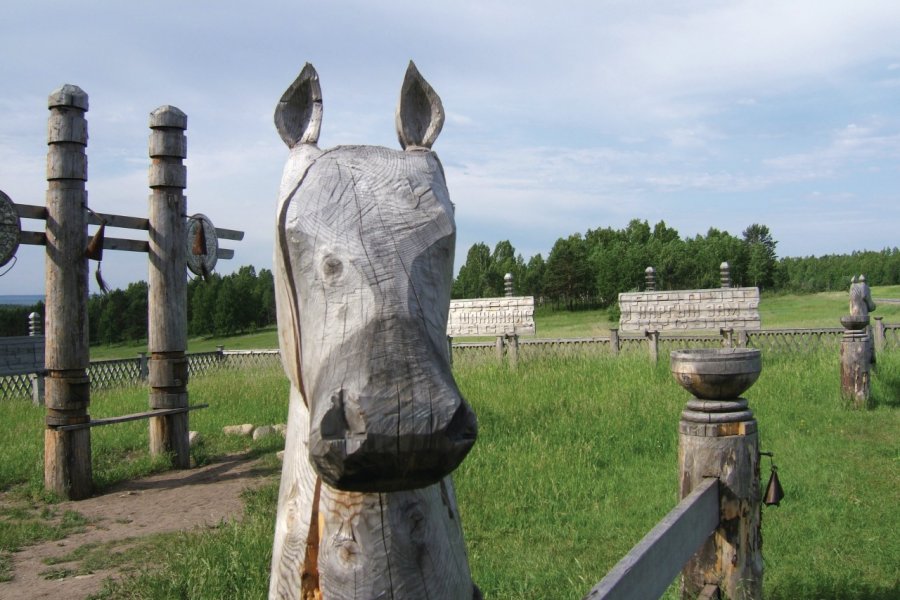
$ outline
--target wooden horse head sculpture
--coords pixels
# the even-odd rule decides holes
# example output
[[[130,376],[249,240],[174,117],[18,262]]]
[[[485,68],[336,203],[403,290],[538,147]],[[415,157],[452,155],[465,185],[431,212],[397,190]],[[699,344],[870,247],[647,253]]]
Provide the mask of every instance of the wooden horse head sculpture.
[[[291,390],[286,448],[278,510],[270,596],[306,598],[471,598],[473,594],[450,476],[476,442],[476,416],[460,394],[451,374],[446,333],[455,243],[454,217],[441,163],[431,149],[445,118],[439,97],[410,62],[395,117],[402,151],[372,146],[343,146],[322,150],[317,145],[322,116],[322,98],[317,72],[308,63],[275,108],[275,124],[290,153],[283,174],[277,213],[275,272],[280,347]]]

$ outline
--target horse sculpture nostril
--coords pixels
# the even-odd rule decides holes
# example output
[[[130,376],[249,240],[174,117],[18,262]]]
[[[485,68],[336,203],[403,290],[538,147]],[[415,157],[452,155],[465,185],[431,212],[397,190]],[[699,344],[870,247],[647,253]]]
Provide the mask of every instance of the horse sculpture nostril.
[[[477,437],[477,419],[475,414],[466,402],[462,401],[448,424],[447,431],[447,438],[454,442],[467,441],[474,441]]]
[[[326,411],[321,420],[320,429],[321,435],[324,440],[335,440],[345,438],[349,429],[345,413],[343,398],[343,391],[341,390],[331,396],[331,407]]]

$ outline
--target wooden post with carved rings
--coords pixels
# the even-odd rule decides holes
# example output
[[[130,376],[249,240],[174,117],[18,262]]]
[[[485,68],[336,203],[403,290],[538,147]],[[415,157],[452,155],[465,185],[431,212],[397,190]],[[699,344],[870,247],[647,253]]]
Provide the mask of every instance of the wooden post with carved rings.
[[[50,94],[48,104],[50,115],[48,125],[46,248],[45,292],[46,298],[45,364],[47,371],[45,386],[46,426],[44,440],[44,479],[45,489],[67,499],[82,499],[91,495],[92,487],[90,428],[67,431],[57,430],[58,426],[89,422],[90,384],[87,372],[89,363],[88,318],[88,265],[85,253],[87,238],[87,159],[86,155],[88,95],[76,85],[65,85]]]
[[[186,202],[183,190],[186,186],[186,169],[182,161],[186,156],[186,138],[187,116],[174,106],[162,106],[151,113],[149,151],[151,162],[149,173],[150,196],[149,201],[149,268],[148,335],[150,358],[148,362],[149,405],[152,410],[188,407],[188,363],[185,355],[187,343]],[[150,450],[152,454],[171,453],[174,468],[188,468],[190,464],[188,433],[188,412],[150,418]]]

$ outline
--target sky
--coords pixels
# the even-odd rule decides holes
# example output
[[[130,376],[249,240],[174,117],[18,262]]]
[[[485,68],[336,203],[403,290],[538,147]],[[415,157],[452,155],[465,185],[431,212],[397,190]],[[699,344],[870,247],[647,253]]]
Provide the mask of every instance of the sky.
[[[0,188],[18,204],[45,204],[47,96],[64,83],[78,85],[89,95],[88,202],[94,211],[146,217],[148,113],[171,103],[188,114],[188,213],[204,213],[219,227],[246,231],[243,241],[220,243],[235,250],[234,260],[218,262],[217,272],[228,273],[243,265],[271,268],[276,195],[287,150],[273,126],[274,106],[307,61],[316,66],[322,87],[324,114],[319,145],[368,144],[398,148],[393,115],[410,58],[440,96],[448,118],[433,148],[443,162],[457,221],[456,270],[473,243],[509,240],[526,261],[537,252],[547,256],[557,238],[599,227],[624,228],[631,219],[666,222],[684,237],[704,234],[712,227],[738,235],[753,222],[769,226],[780,256],[809,256],[900,246],[900,3],[895,0],[725,0],[455,1],[351,0],[230,2],[226,0],[34,1],[0,5]],[[15,264],[0,268],[0,295],[43,293],[44,248],[20,245]],[[147,255],[110,251],[104,255],[103,275],[114,288],[147,278]],[[141,231],[110,230],[107,235],[141,238]],[[23,219],[23,230],[42,230],[43,222]]]

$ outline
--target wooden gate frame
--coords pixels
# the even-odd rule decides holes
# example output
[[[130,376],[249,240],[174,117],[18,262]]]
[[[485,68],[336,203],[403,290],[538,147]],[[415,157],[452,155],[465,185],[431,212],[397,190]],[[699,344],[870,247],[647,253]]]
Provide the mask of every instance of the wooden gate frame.
[[[150,420],[150,450],[152,454],[172,453],[175,468],[189,468],[188,411],[206,405],[188,406],[187,327],[187,255],[186,170],[185,165],[187,115],[174,106],[164,105],[150,114],[149,219],[91,212],[87,200],[87,94],[77,86],[66,84],[49,94],[49,108],[46,206],[16,205],[19,217],[46,221],[45,232],[21,231],[20,244],[46,246],[45,292],[46,296],[45,334],[46,400],[44,470],[45,489],[68,499],[83,499],[92,494],[90,427],[145,418]],[[85,254],[88,224],[149,231],[149,241],[105,237],[102,249],[145,252],[149,255],[148,327],[150,411],[106,419],[91,420],[88,411],[90,402],[88,318],[88,259]],[[219,239],[242,240],[243,231],[215,229]],[[216,258],[232,259],[234,250],[217,249]]]

